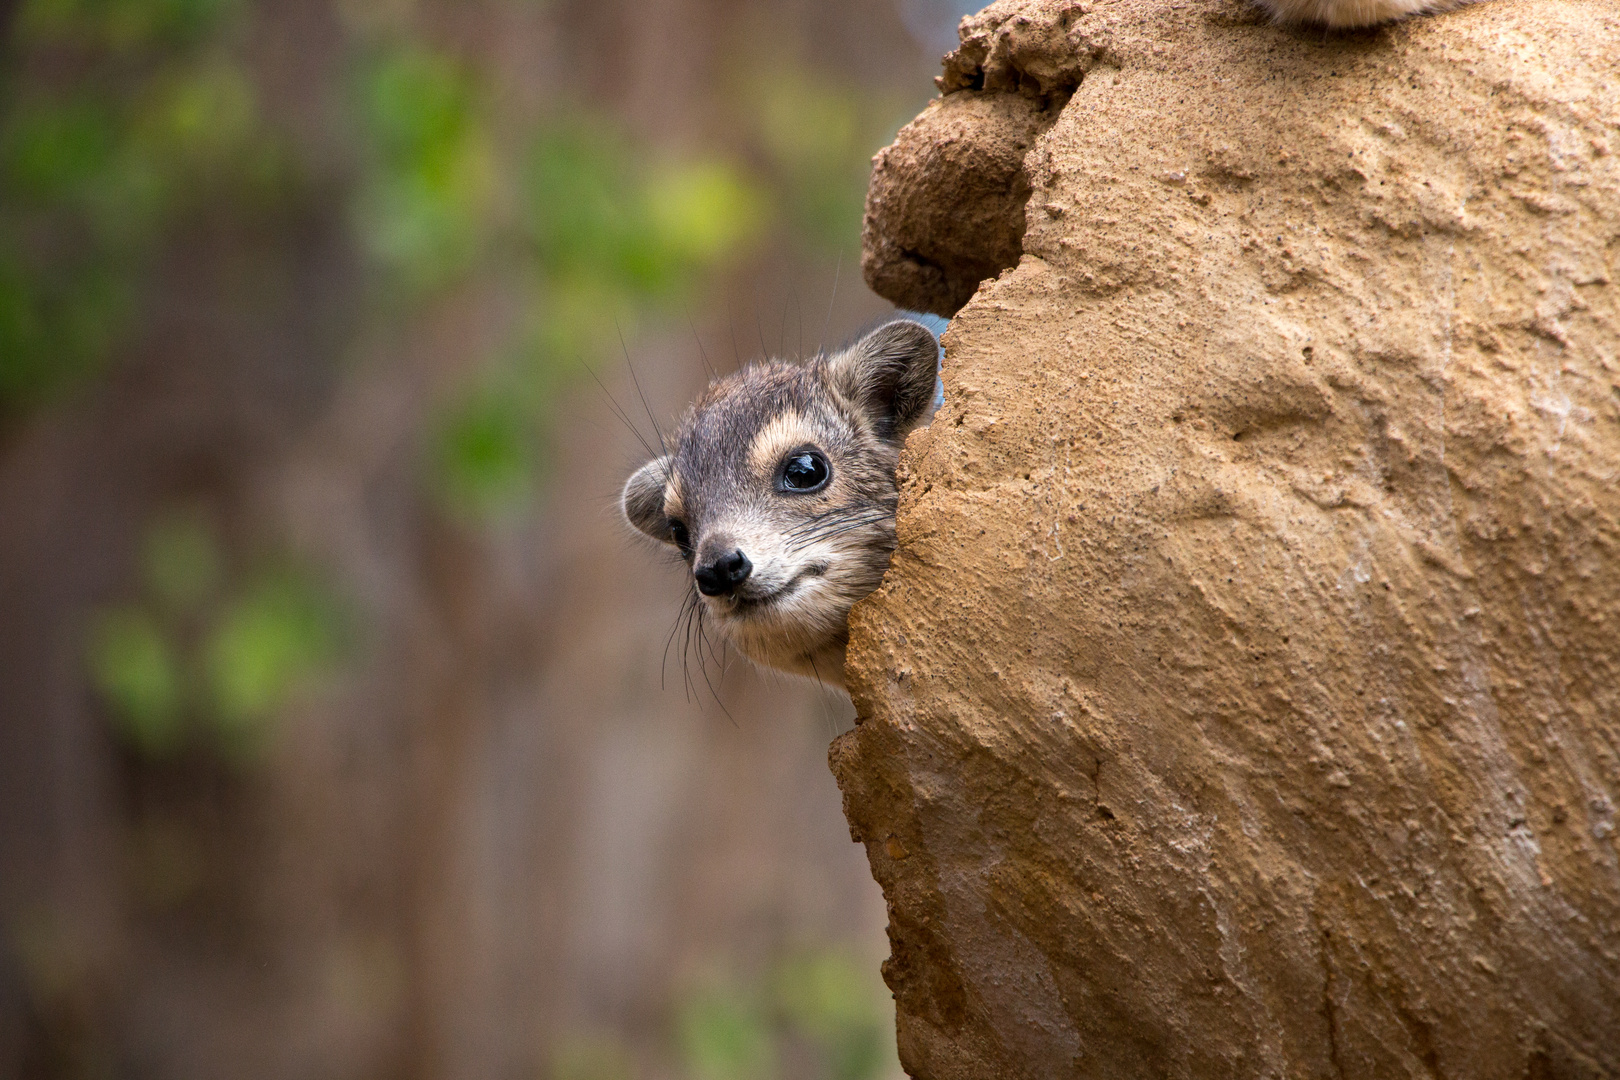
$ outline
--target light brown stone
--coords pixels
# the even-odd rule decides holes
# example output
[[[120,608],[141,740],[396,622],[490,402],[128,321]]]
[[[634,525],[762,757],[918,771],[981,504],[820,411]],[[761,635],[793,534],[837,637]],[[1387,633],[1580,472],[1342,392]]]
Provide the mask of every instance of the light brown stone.
[[[863,224],[863,273],[870,288],[902,307],[951,316],[971,298],[981,281],[1018,261],[1024,229],[1024,210],[1031,191],[1024,173],[1024,158],[1038,135],[1058,116],[1055,108],[1022,95],[968,90],[939,98],[901,131],[896,142],[876,155]]]
[[[1235,0],[1003,1],[976,18],[930,113],[958,115],[980,146],[1024,137],[994,96],[1034,101],[1053,72],[1079,71],[1078,87],[1022,162],[1031,194],[1015,267],[979,289],[947,333],[946,406],[910,443],[902,465],[901,544],[883,589],[855,612],[848,676],[862,722],[832,749],[850,823],[888,897],[902,1060],[916,1077],[1599,1077],[1620,1075],[1620,324],[1620,3],[1609,0],[1501,0],[1371,33],[1335,37],[1270,27]],[[866,251],[959,201],[958,178],[914,133],[883,183],[907,187],[910,210],[887,220]],[[989,262],[993,244],[941,262],[943,276]]]

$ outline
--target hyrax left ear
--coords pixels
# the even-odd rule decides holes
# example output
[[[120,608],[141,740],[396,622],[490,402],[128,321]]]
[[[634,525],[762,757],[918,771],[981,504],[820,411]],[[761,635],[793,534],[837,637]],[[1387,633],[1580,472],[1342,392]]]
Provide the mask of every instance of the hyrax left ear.
[[[621,509],[626,520],[636,529],[661,542],[673,543],[664,511],[666,485],[669,479],[672,460],[671,455],[664,455],[645,464],[630,476],[623,489],[621,497]]]
[[[898,443],[927,416],[934,399],[938,362],[938,342],[925,326],[901,319],[876,328],[847,350],[827,360],[827,378],[838,391],[858,405],[873,422],[882,438]]]

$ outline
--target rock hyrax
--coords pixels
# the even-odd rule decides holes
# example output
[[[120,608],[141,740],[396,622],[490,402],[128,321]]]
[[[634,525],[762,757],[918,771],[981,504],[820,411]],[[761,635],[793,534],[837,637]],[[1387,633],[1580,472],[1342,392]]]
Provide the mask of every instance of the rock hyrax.
[[[928,328],[903,319],[880,326],[840,353],[819,355],[801,365],[769,359],[713,381],[686,414],[667,453],[637,469],[623,488],[621,507],[630,525],[678,553],[688,569],[700,617],[746,657],[761,665],[842,687],[850,608],[879,585],[895,545],[896,465],[904,437],[931,414],[936,382],[938,343]]]

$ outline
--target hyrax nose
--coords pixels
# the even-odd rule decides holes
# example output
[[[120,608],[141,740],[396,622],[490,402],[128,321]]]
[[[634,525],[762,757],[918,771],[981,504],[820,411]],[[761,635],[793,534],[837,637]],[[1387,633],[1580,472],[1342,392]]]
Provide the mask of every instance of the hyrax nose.
[[[715,556],[711,560],[699,563],[693,572],[700,592],[709,596],[718,596],[731,593],[750,576],[753,566],[741,550],[735,549]]]

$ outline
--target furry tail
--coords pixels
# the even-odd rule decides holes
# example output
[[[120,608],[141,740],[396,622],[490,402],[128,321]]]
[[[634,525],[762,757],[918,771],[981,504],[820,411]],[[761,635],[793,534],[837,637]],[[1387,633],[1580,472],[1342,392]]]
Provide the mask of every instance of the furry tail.
[[[1473,0],[1255,0],[1279,22],[1287,24],[1312,24],[1335,28],[1365,27],[1417,14],[1430,13],[1456,8]]]

